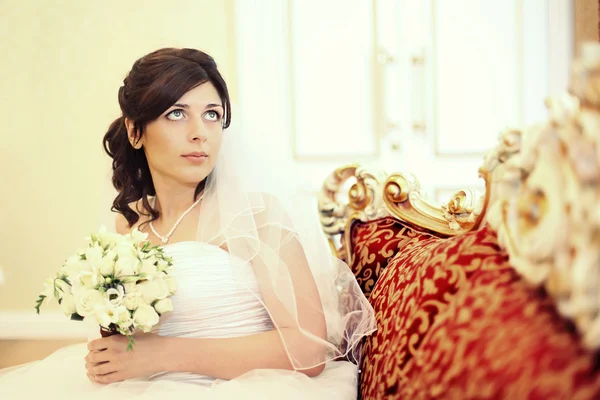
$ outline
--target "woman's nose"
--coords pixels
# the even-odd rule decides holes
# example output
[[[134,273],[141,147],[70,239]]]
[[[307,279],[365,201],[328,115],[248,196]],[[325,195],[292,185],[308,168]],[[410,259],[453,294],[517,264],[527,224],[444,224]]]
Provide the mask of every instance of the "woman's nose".
[[[200,120],[200,121],[192,125],[190,135],[190,140],[193,141],[199,141],[204,142],[207,140],[206,129],[202,120]]]

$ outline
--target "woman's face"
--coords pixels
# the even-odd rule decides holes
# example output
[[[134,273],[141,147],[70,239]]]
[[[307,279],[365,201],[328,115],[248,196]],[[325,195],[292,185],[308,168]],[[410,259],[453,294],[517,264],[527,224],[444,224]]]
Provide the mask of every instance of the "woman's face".
[[[153,180],[172,181],[194,187],[208,176],[214,168],[222,137],[222,119],[224,115],[224,108],[219,95],[212,83],[205,82],[187,92],[174,104],[159,117],[147,125],[145,131],[136,147],[142,146],[145,153]]]

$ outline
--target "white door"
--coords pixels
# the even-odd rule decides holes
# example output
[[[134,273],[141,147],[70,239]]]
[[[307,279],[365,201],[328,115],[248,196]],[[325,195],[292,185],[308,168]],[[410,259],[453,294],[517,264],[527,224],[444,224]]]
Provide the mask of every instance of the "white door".
[[[570,5],[566,1],[528,0],[485,1],[475,0],[435,0],[423,1],[401,0],[382,0],[380,6],[394,11],[382,13],[381,27],[384,32],[380,40],[383,52],[390,55],[386,70],[391,83],[386,94],[389,100],[388,124],[397,128],[388,135],[384,164],[393,169],[395,165],[416,172],[423,189],[432,200],[445,201],[449,195],[461,188],[483,189],[483,183],[478,177],[477,171],[487,150],[497,143],[498,134],[507,127],[523,127],[546,119],[544,99],[549,95],[566,89],[569,65],[572,58],[570,14]]]
[[[508,0],[501,2],[464,0],[237,0],[236,11],[239,117],[253,138],[252,149],[269,158],[264,163],[279,166],[272,172],[289,174],[308,197],[317,193],[326,175],[336,167],[355,162],[381,167],[389,171],[406,170],[414,173],[431,199],[440,201],[459,188],[484,188],[477,175],[485,151],[494,145],[501,130],[508,126],[519,127],[546,117],[542,99],[553,91],[565,89],[571,55],[569,36],[569,4],[560,0]]]

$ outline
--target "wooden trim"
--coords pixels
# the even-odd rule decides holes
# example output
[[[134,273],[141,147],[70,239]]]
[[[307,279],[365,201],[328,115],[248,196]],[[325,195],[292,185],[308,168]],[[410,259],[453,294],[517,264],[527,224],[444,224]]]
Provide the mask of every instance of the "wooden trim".
[[[576,52],[578,52],[581,44],[585,42],[594,41],[598,41],[600,38],[600,0],[574,0],[574,41]]]

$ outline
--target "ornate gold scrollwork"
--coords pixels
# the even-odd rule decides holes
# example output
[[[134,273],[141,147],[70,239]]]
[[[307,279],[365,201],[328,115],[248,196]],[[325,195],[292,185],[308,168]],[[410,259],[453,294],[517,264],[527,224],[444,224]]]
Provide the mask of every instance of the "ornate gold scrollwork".
[[[383,217],[388,214],[383,204],[381,192],[381,183],[384,178],[384,173],[379,171],[369,171],[356,164],[351,164],[337,169],[328,176],[323,185],[318,201],[318,206],[321,224],[333,251],[335,255],[349,262],[351,256],[347,254],[343,244],[348,239],[345,234],[348,230],[352,221],[359,220],[364,222]]]
[[[420,186],[417,180],[412,174],[404,173],[394,173],[388,177],[384,186],[384,200],[388,207],[390,213],[402,221],[422,230],[429,231],[439,236],[452,236],[470,230],[474,224],[479,211],[476,207],[476,202],[471,199],[475,197],[474,191],[461,191],[456,193],[448,205],[440,206],[429,201],[425,197],[419,190]],[[465,216],[464,213],[468,211],[471,215]]]
[[[473,228],[480,209],[476,207],[475,194],[469,191],[458,192],[448,205],[441,206],[428,202],[421,193],[418,181],[411,173],[395,173],[388,176],[382,171],[369,171],[356,164],[351,164],[337,169],[330,174],[324,182],[318,203],[321,224],[334,255],[351,263],[350,243],[348,233],[352,223],[356,221],[366,222],[390,215],[417,229],[430,232],[440,236],[452,236]]]

